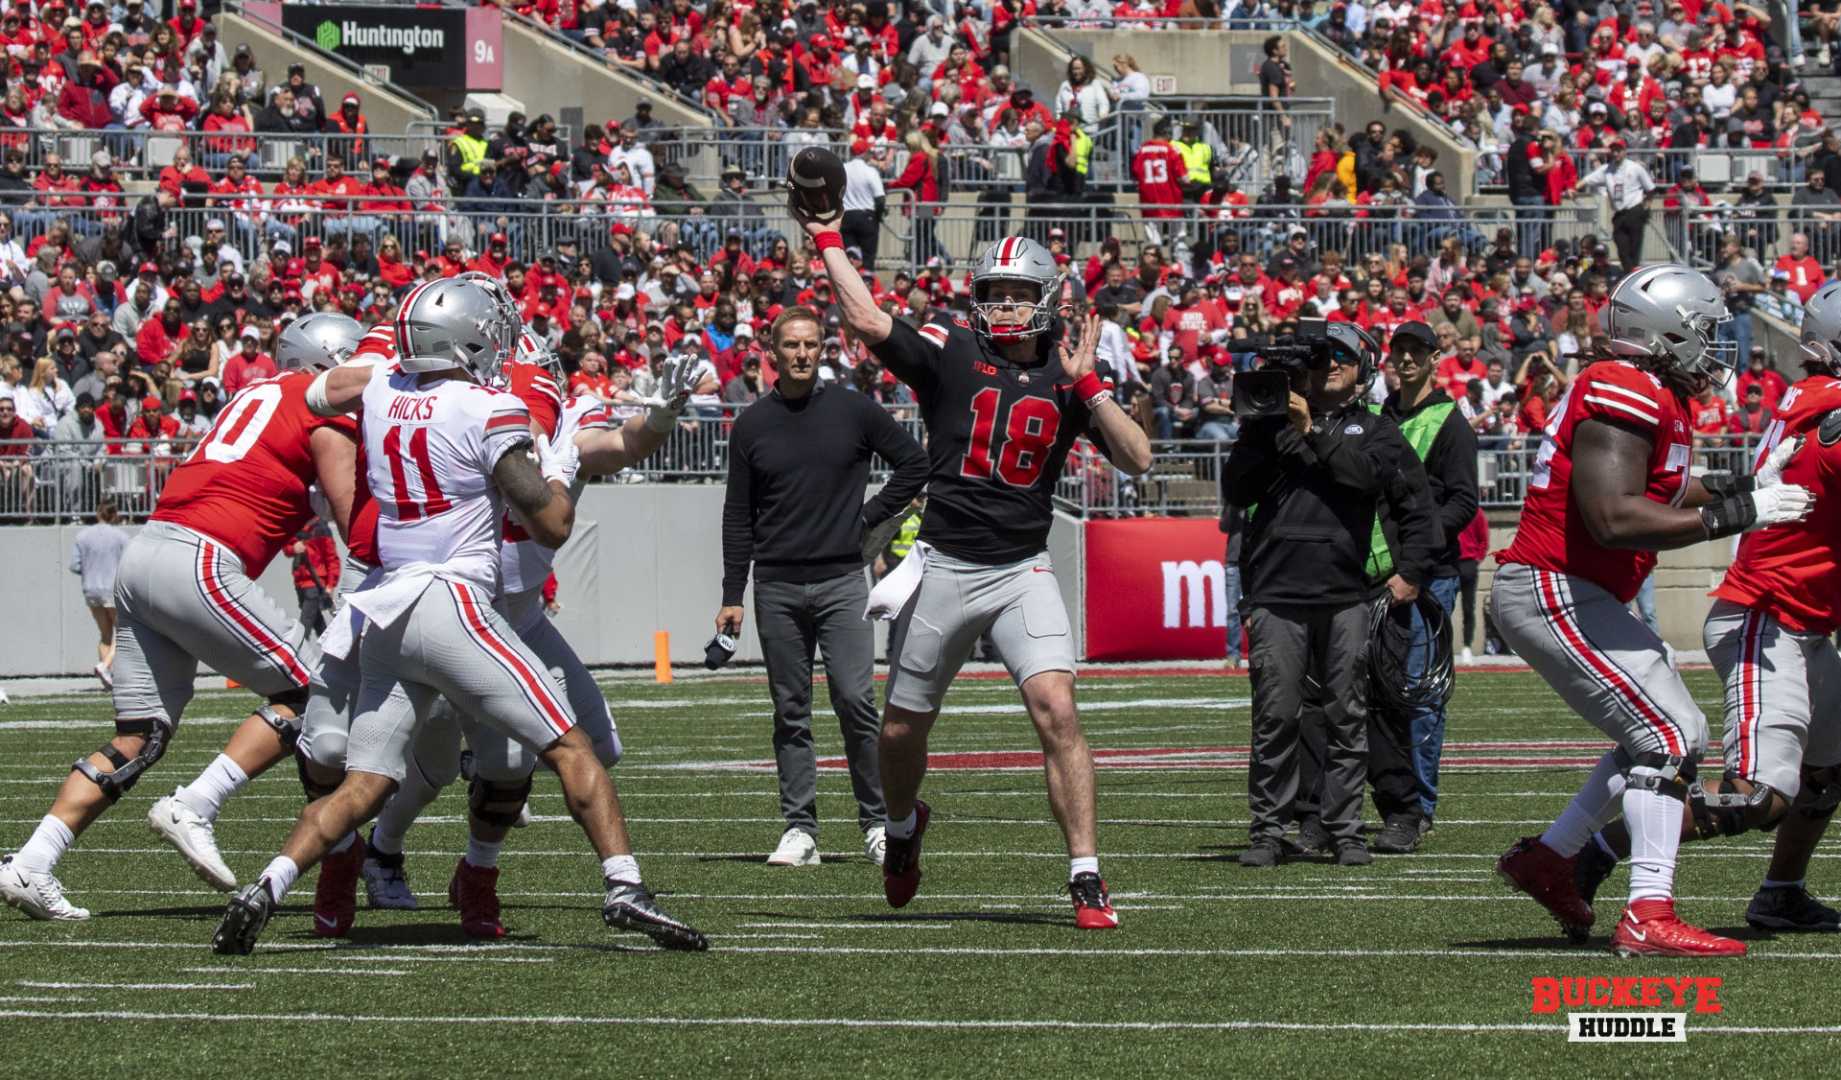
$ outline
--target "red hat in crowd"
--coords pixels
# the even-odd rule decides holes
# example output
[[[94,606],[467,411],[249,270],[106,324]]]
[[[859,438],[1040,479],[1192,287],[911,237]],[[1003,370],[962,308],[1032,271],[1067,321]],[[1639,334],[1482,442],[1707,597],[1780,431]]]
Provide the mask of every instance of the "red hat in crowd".
[[[162,398],[157,395],[149,395],[142,401],[141,406],[143,411],[158,411],[164,408],[164,403]]]

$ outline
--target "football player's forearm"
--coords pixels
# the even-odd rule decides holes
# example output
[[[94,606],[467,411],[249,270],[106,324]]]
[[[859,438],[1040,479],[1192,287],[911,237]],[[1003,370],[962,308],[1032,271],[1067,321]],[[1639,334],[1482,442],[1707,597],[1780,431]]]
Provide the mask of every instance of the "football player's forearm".
[[[873,346],[887,339],[892,325],[892,317],[876,306],[872,296],[842,248],[832,248],[823,252],[823,261],[845,323],[866,345]]]
[[[1594,540],[1608,548],[1662,550],[1687,547],[1708,539],[1706,523],[1698,510],[1665,505],[1639,495],[1604,500],[1599,512],[1587,512],[1582,515]]]
[[[626,420],[619,429],[578,436],[576,441],[580,456],[582,474],[590,476],[608,476],[637,465],[663,445],[671,435],[671,431],[658,432],[650,428],[643,415]]]
[[[1116,467],[1132,476],[1142,475],[1150,469],[1152,462],[1152,450],[1149,438],[1140,425],[1135,421],[1113,400],[1103,400],[1093,411],[1094,421],[1102,437],[1108,457]]]

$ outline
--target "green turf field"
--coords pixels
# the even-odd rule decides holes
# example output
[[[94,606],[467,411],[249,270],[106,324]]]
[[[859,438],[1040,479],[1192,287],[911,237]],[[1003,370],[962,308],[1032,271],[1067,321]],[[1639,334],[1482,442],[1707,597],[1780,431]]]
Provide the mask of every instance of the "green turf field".
[[[1241,869],[1249,690],[1245,677],[1094,677],[1081,684],[1087,731],[1101,757],[1102,866],[1124,925],[1112,933],[1076,933],[1064,892],[1066,861],[1035,767],[1008,757],[966,758],[930,774],[925,793],[935,809],[920,897],[900,913],[884,906],[877,870],[861,856],[846,774],[832,769],[820,780],[826,865],[796,870],[763,866],[779,835],[765,687],[758,678],[608,685],[629,755],[617,772],[645,877],[670,909],[711,934],[708,954],[667,954],[600,925],[598,868],[549,779],[538,780],[533,827],[513,834],[501,863],[507,943],[471,946],[441,899],[464,838],[464,792],[453,788],[410,837],[409,869],[423,912],[361,912],[350,942],[334,946],[309,936],[310,873],[249,958],[217,958],[207,945],[224,903],[146,831],[146,807],[211,760],[251,699],[238,693],[203,693],[162,766],[83,838],[59,870],[75,901],[96,913],[86,925],[30,923],[0,907],[0,1024],[9,1076],[749,1076],[1566,1076],[1645,1075],[1669,1063],[1739,1061],[1764,1075],[1805,1075],[1797,1066],[1832,1063],[1841,1044],[1841,1010],[1829,981],[1841,968],[1841,940],[1753,935],[1741,920],[1770,840],[1748,837],[1689,849],[1680,870],[1683,916],[1754,941],[1743,962],[1617,962],[1602,947],[1566,949],[1541,911],[1494,880],[1494,856],[1556,814],[1603,743],[1530,674],[1463,674],[1454,700],[1439,825],[1423,853],[1352,870],[1302,863],[1264,872]],[[1690,1017],[1688,1046],[1569,1045],[1563,1017],[1531,1015],[1531,976],[1721,975],[1723,1014]],[[107,732],[102,694],[20,699],[0,714],[0,851],[26,838],[74,759]],[[936,755],[1030,751],[1034,737],[1007,682],[960,680],[934,738]],[[274,853],[300,806],[292,768],[262,778],[230,805],[218,831],[228,862],[250,876]],[[1834,844],[1818,854],[1814,891],[1836,894]],[[1719,728],[1713,678],[1698,671],[1688,679]],[[1618,916],[1622,871],[1598,906],[1601,927]],[[819,724],[821,753],[839,753],[836,729]]]

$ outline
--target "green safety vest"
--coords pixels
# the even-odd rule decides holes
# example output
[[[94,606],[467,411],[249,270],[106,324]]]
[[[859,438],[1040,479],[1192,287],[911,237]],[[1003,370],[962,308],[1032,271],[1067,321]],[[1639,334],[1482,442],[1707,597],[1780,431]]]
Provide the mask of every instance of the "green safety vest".
[[[1212,147],[1205,141],[1198,140],[1195,144],[1174,140],[1170,145],[1178,151],[1185,163],[1187,180],[1206,185],[1211,183]]]
[[[1447,401],[1423,409],[1398,424],[1399,429],[1409,445],[1423,462],[1448,416],[1456,407],[1455,402]],[[1371,547],[1366,566],[1369,581],[1380,581],[1391,575],[1394,567],[1393,557],[1377,512],[1374,523],[1371,540]],[[1379,414],[1382,408],[1371,403],[1368,408],[1371,413]]]
[[[1072,139],[1073,161],[1076,172],[1085,177],[1088,173],[1093,141],[1083,130],[1075,128],[1072,133]]]
[[[899,530],[889,545],[890,552],[898,558],[904,558],[908,555],[916,540],[920,529],[922,516],[918,513],[912,513],[904,519]]]
[[[452,142],[460,157],[459,171],[467,177],[478,177],[480,163],[485,159],[488,148],[487,141],[473,137],[463,132],[454,136]]]

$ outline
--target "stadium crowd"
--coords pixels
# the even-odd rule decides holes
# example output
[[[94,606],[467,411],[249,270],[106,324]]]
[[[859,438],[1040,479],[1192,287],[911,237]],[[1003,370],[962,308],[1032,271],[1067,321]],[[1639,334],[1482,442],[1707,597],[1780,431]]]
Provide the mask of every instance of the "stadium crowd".
[[[830,284],[811,247],[775,226],[756,197],[768,181],[750,138],[843,149],[871,227],[851,232],[853,260],[881,305],[916,323],[967,304],[966,264],[923,225],[975,162],[994,180],[1023,177],[1026,233],[1046,244],[1066,274],[1061,301],[1105,316],[1104,356],[1134,413],[1156,438],[1232,439],[1230,379],[1303,316],[1353,322],[1380,335],[1422,318],[1438,332],[1440,378],[1486,446],[1522,447],[1591,345],[1609,283],[1633,262],[1630,225],[1660,185],[1671,237],[1710,262],[1733,307],[1799,322],[1802,301],[1839,270],[1841,153],[1755,9],[1715,5],[1657,25],[1646,0],[1602,22],[1556,21],[1551,10],[1338,5],[1325,11],[961,8],[950,21],[920,6],[787,4],[781,17],[726,3],[522,9],[619,61],[684,89],[749,132],[728,149],[719,191],[699,191],[648,104],[565,139],[552,117],[513,115],[496,131],[477,113],[458,113],[443,146],[412,157],[381,155],[356,93],[331,108],[298,66],[272,81],[188,2],[164,22],[145,10],[21,0],[0,19],[9,72],[0,125],[0,270],[8,290],[0,302],[0,446],[8,516],[32,516],[34,489],[54,480],[72,513],[93,507],[108,456],[133,457],[131,494],[147,491],[240,386],[268,374],[279,328],[315,309],[380,321],[412,284],[475,269],[503,278],[578,387],[619,404],[645,394],[665,356],[688,352],[709,366],[693,415],[712,424],[772,384],[760,337],[781,310],[802,303],[827,313],[825,376],[904,408],[909,396],[839,324]],[[1130,55],[1111,59],[1112,77],[1078,56],[1053,94],[1019,84],[1007,67],[1010,31],[1027,17],[1180,19],[1185,13],[1234,21],[1292,15],[1379,66],[1383,92],[1506,135],[1495,152],[1517,216],[1493,221],[1461,208],[1432,149],[1377,121],[1350,135],[1324,126],[1297,182],[1282,170],[1257,194],[1238,189],[1260,151],[1208,122],[1144,118],[1129,168],[1150,243],[1056,207],[1119,193],[1089,193],[1090,130],[1148,107],[1150,82]],[[1738,109],[1754,94],[1797,115],[1769,133],[1798,184],[1786,219],[1763,175],[1751,177],[1727,210],[1688,172],[1641,158],[1658,146],[1719,145],[1749,132],[1706,92],[1741,84]],[[1701,404],[1697,429],[1755,434],[1783,381],[1759,376]],[[1551,209],[1590,187],[1626,201],[1635,184],[1644,201],[1613,217],[1617,253],[1588,230],[1555,230]],[[907,268],[890,272],[873,222],[898,192],[917,198]],[[326,136],[274,174],[249,141],[265,131]],[[33,129],[103,129],[85,169],[64,162]],[[1293,89],[1284,38],[1269,39],[1259,81],[1279,110]],[[1009,191],[997,193],[975,230],[978,248],[1009,228]],[[149,135],[196,131],[157,171],[146,159]],[[1743,317],[1722,330],[1769,372]],[[34,440],[93,444],[51,462]],[[1647,141],[1642,114],[1660,108],[1669,138]],[[697,469],[714,461],[710,445],[674,462]],[[1411,73],[1422,61],[1446,73],[1436,86]]]

